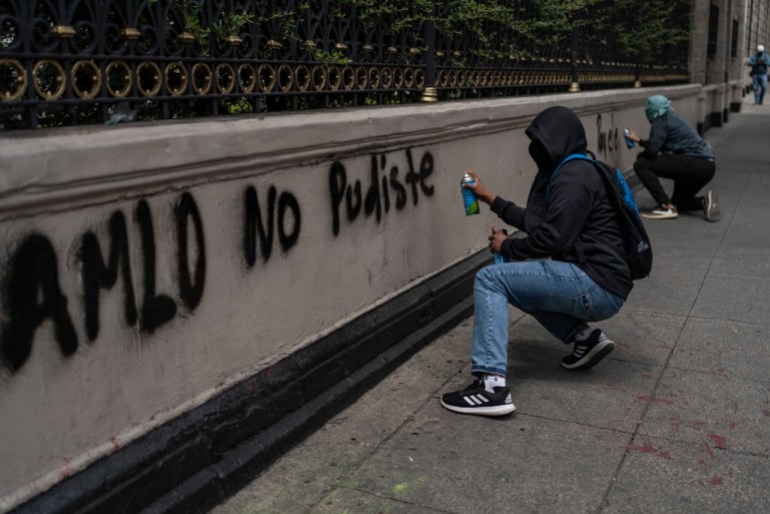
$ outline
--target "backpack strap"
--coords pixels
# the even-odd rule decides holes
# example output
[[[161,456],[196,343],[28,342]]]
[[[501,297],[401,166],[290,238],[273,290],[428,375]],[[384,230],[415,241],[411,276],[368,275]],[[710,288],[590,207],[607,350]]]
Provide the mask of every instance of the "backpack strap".
[[[546,202],[549,200],[550,192],[550,188],[551,182],[558,173],[563,165],[568,162],[572,160],[578,159],[583,160],[594,162],[594,159],[585,154],[575,153],[569,155],[563,159],[552,173],[546,188],[545,196]]]
[[[570,154],[561,161],[552,174],[547,185],[545,195],[546,202],[548,202],[550,194],[550,186],[553,179],[558,173],[563,165],[568,162],[576,159],[589,161],[595,164],[595,160],[585,154],[576,153],[574,154]],[[585,256],[581,245],[576,243],[574,248],[578,257],[578,261],[581,265],[585,263]]]

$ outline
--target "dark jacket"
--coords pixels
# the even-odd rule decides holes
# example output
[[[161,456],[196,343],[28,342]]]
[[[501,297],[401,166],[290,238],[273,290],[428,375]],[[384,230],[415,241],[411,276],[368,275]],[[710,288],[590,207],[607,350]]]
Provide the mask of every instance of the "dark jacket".
[[[748,66],[752,67],[752,75],[757,76],[767,75],[768,71],[768,65],[770,65],[770,57],[764,52],[758,52],[750,58],[747,64]]]
[[[526,238],[507,238],[501,246],[501,254],[515,260],[551,258],[555,260],[575,263],[600,286],[619,295],[625,299],[633,286],[625,256],[618,220],[601,177],[592,163],[582,160],[572,160],[564,164],[551,181],[551,175],[564,158],[573,153],[586,153],[587,143],[583,125],[572,111],[564,107],[552,107],[539,114],[526,131],[530,139],[540,141],[547,151],[548,157],[540,166],[530,191],[526,209],[498,196],[490,207],[503,221],[525,232]],[[545,194],[550,181],[550,189],[547,202]]]
[[[656,117],[651,123],[650,135],[648,140],[640,140],[640,144],[644,149],[644,154],[649,157],[654,158],[661,152],[667,152],[694,157],[714,159],[714,154],[706,143],[688,123],[672,112]]]

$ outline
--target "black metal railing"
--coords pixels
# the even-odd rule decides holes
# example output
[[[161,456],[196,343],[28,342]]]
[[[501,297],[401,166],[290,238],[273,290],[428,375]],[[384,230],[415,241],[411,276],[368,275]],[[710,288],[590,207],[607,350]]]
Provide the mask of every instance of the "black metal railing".
[[[479,26],[450,25],[453,2],[436,2],[432,13],[418,11],[425,4],[412,1],[370,2],[315,0],[0,0],[0,123],[6,129],[43,126],[113,122],[136,119],[167,119],[210,115],[428,101],[614,87],[630,87],[640,82],[673,83],[687,81],[686,47],[674,49],[675,58],[647,67],[612,52],[613,44],[591,33],[591,23],[576,24],[568,34],[524,33],[508,21],[489,19]],[[514,3],[521,18],[537,16],[532,2],[521,0]]]

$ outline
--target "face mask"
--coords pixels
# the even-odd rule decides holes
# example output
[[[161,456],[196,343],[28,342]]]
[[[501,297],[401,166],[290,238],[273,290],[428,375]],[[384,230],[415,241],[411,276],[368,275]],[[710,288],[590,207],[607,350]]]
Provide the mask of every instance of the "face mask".
[[[537,165],[539,170],[544,170],[550,168],[551,160],[549,155],[545,147],[537,140],[532,140],[529,146],[529,154]]]

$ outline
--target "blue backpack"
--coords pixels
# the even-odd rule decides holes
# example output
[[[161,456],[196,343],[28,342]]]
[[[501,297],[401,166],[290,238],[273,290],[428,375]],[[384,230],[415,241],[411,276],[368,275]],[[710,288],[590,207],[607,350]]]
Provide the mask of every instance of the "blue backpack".
[[[653,256],[651,244],[645,228],[639,215],[638,208],[631,190],[623,176],[621,171],[593,158],[583,154],[571,154],[562,161],[552,174],[550,180],[557,174],[563,164],[571,160],[578,159],[591,162],[601,175],[611,202],[615,208],[621,227],[627,263],[633,280],[641,279],[649,276],[652,268]],[[546,201],[550,193],[550,181],[546,191]]]

